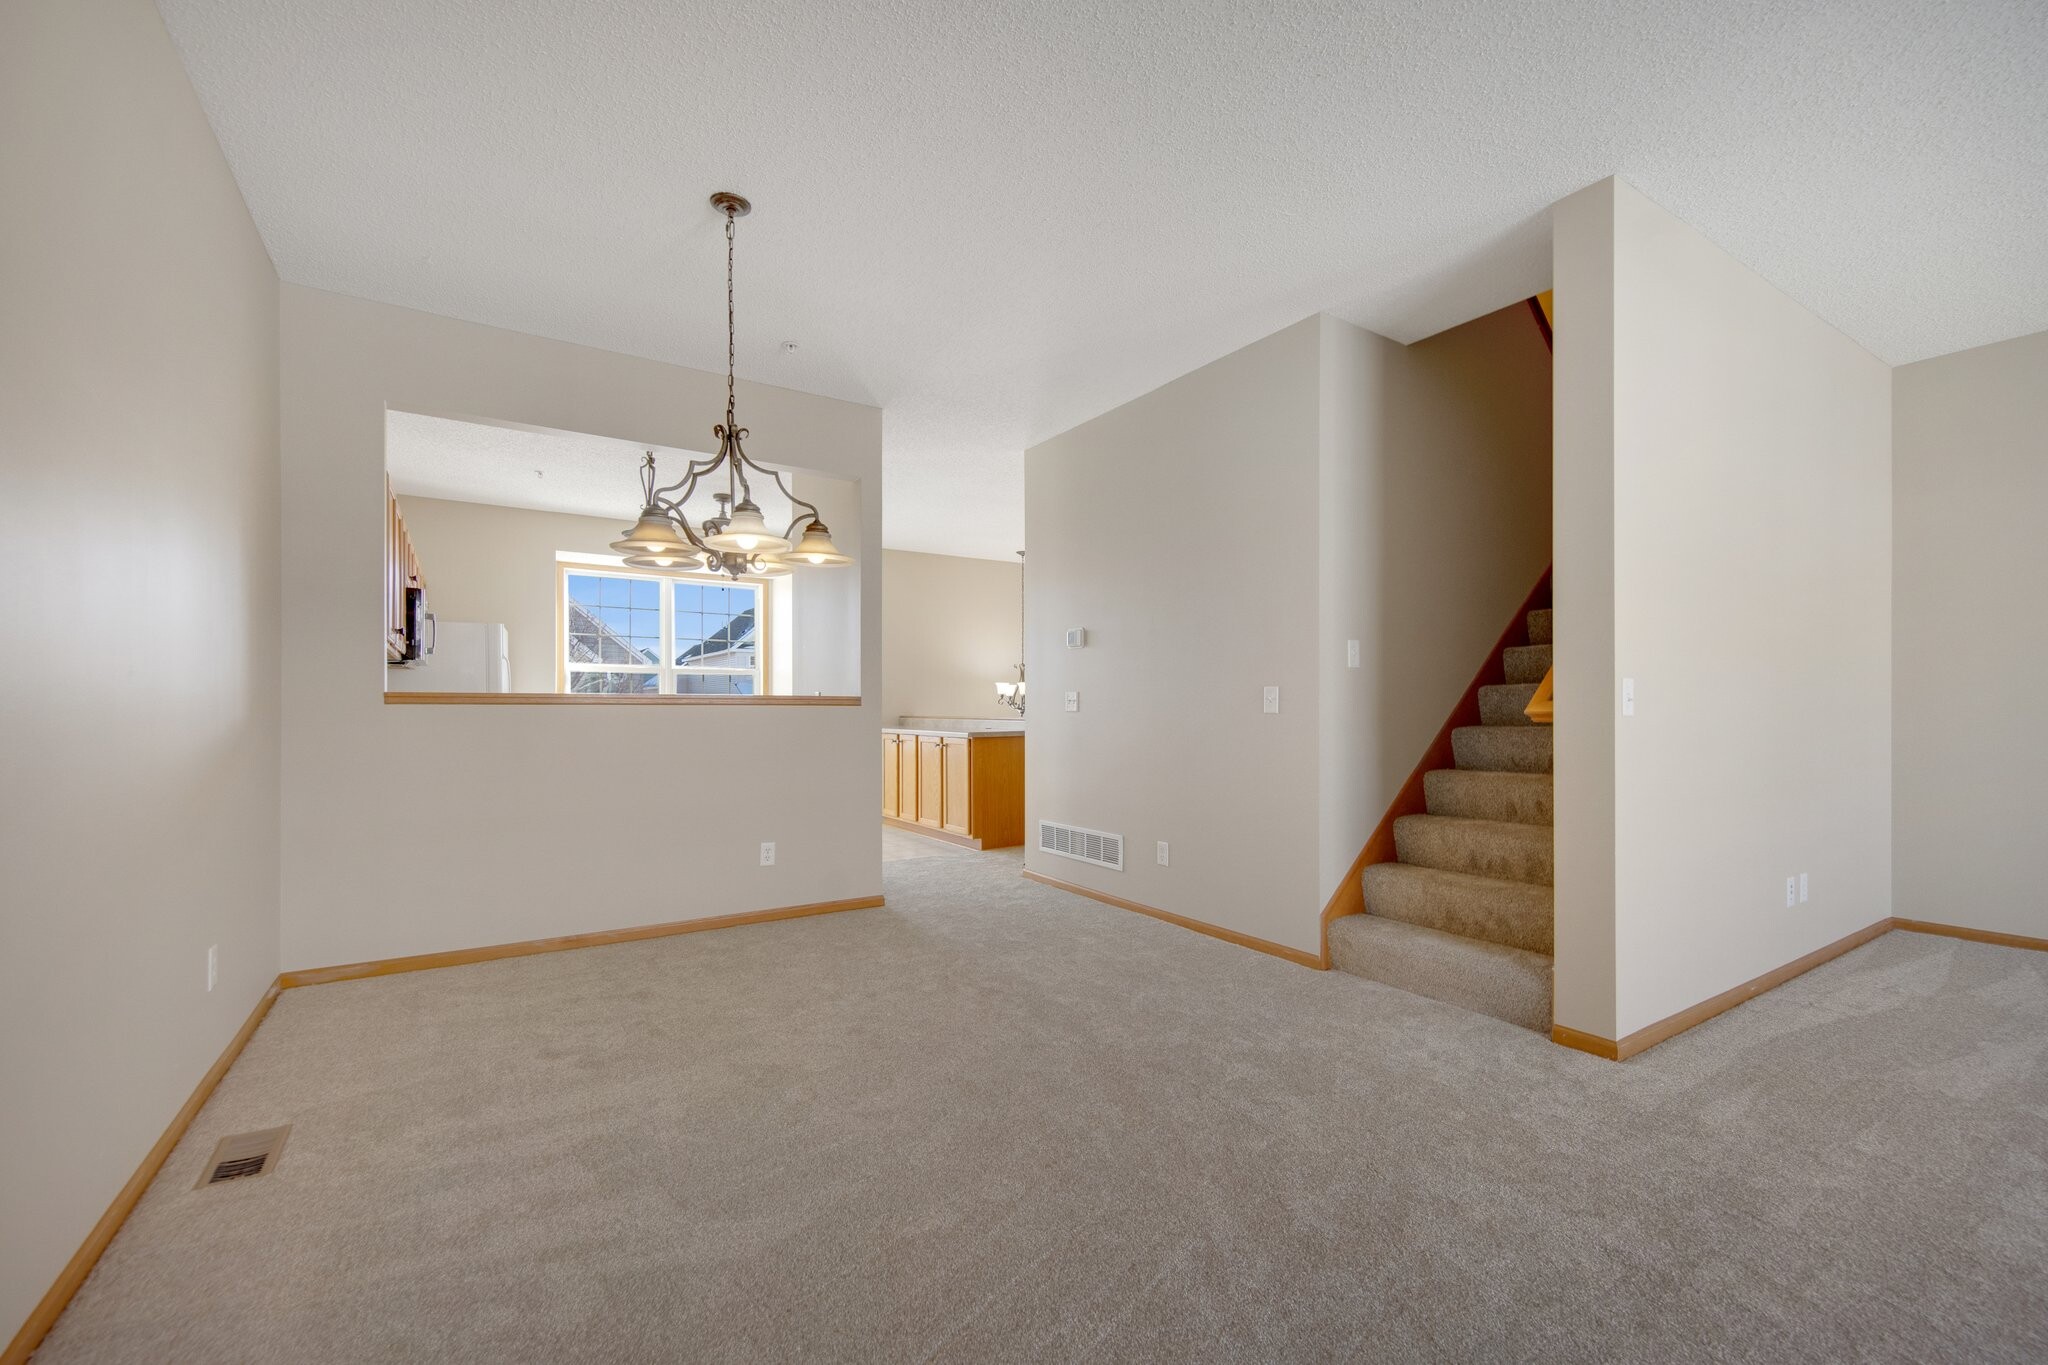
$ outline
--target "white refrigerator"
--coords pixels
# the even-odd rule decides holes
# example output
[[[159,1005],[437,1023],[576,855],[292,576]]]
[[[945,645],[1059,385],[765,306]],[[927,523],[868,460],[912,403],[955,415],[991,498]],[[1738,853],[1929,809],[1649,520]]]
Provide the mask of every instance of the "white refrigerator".
[[[508,629],[501,623],[436,621],[430,629],[430,650],[417,664],[387,667],[387,691],[400,692],[500,693],[509,691]]]

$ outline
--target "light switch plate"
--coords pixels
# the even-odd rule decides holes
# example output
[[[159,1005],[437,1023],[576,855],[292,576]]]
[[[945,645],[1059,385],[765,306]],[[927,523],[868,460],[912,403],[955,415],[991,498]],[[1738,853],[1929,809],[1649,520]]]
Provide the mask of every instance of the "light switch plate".
[[[1069,691],[1064,694],[1064,709],[1068,712],[1077,712],[1079,708],[1078,701],[1078,691]]]
[[[1621,701],[1621,711],[1623,716],[1633,716],[1635,712],[1635,698],[1634,683],[1632,678],[1624,678],[1622,682]]]
[[[1348,640],[1347,645],[1347,667],[1354,669],[1361,668],[1361,645],[1359,640]]]
[[[1280,689],[1276,686],[1266,686],[1263,692],[1263,713],[1268,714],[1278,714],[1280,710]]]

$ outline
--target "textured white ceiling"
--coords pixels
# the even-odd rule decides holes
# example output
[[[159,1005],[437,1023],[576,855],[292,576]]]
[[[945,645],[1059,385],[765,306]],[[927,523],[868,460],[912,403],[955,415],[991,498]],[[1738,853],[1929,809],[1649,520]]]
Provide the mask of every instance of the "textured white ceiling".
[[[386,469],[398,494],[608,518],[624,530],[636,520],[640,504],[639,464],[644,453],[652,448],[663,484],[674,482],[700,453],[644,446],[591,435],[476,422],[393,410],[386,415]],[[751,492],[765,519],[779,530],[794,516],[793,507],[770,482],[757,481]],[[694,522],[717,513],[713,492],[724,490],[705,488],[686,508]]]
[[[743,6],[686,0],[159,0],[258,224],[286,280],[711,370],[723,369],[722,240],[706,194],[731,187],[759,206],[740,226],[740,371],[749,378],[884,406],[886,544],[1003,559],[1022,544],[1022,448],[1318,309],[1409,341],[1541,289],[1549,282],[1547,205],[1616,172],[1885,359],[1896,364],[2048,327],[2048,11],[2042,0],[1036,0],[755,0]]]

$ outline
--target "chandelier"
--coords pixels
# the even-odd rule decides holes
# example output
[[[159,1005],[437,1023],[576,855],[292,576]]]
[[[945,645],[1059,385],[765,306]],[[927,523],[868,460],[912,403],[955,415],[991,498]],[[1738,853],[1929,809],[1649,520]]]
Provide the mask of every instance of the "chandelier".
[[[736,219],[752,212],[750,202],[734,193],[718,192],[709,201],[725,217],[727,259],[728,383],[724,421],[712,427],[719,444],[716,455],[690,462],[681,480],[659,487],[654,453],[646,452],[640,468],[643,507],[637,522],[610,545],[632,567],[721,572],[733,578],[781,576],[800,566],[842,566],[854,561],[836,547],[815,505],[794,495],[779,472],[762,466],[746,455],[741,443],[749,434],[735,419],[733,267]],[[766,522],[752,495],[749,474],[773,482],[797,513],[780,535]],[[722,469],[728,487],[712,495],[719,511],[693,528],[684,507],[699,488],[713,486]]]

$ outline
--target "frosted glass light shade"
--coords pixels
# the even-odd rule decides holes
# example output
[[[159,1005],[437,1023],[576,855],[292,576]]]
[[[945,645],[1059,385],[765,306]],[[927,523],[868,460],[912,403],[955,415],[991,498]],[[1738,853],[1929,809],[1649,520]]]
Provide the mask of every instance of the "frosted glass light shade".
[[[693,548],[685,545],[682,552],[673,554],[657,553],[639,553],[623,555],[622,562],[625,566],[638,568],[691,570],[703,568],[705,558]]]
[[[625,555],[684,555],[699,559],[698,552],[677,532],[667,516],[656,508],[644,508],[639,520],[610,545],[611,549]]]
[[[759,507],[747,499],[735,507],[727,524],[722,530],[706,539],[705,543],[713,549],[740,554],[778,554],[791,550],[791,541],[776,534],[764,523]]]
[[[808,525],[791,554],[799,563],[815,566],[842,566],[852,562],[852,557],[839,551],[831,539],[829,530],[822,521],[813,519]]]

